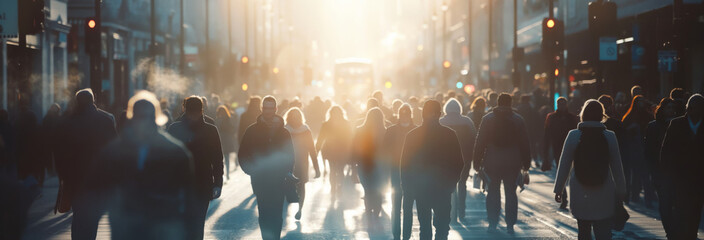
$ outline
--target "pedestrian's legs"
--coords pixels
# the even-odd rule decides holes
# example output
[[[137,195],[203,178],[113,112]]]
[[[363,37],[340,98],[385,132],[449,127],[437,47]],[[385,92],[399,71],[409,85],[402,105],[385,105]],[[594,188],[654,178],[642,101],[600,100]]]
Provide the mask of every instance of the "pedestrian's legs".
[[[259,223],[262,236],[262,239],[269,240],[276,240],[280,239],[283,220],[282,218],[284,197],[283,183],[257,183],[257,180],[252,180],[254,192],[256,196],[258,212],[259,212]]]
[[[624,203],[628,204],[630,201],[632,197],[632,193],[631,193],[633,186],[632,168],[629,160],[626,156],[626,158],[624,158],[623,163],[624,175],[626,183],[626,195],[624,199]]]
[[[412,230],[413,216],[413,208],[415,200],[410,194],[404,194],[402,199],[403,207],[403,239],[406,240],[410,239]]]
[[[611,240],[612,238],[612,234],[611,230],[612,226],[612,222],[611,219],[603,219],[605,220],[592,221],[593,229],[596,240]]]
[[[500,189],[501,179],[499,174],[492,174],[488,173],[490,180],[488,183],[488,191],[486,199],[486,207],[489,225],[490,228],[495,228],[498,223],[501,206],[501,202]]]
[[[71,228],[71,233],[72,239],[95,239],[97,234],[98,223],[104,212],[99,206],[97,199],[83,196],[76,196],[73,201],[72,207],[73,211],[73,218]]]
[[[516,183],[519,171],[512,170],[504,173],[503,180],[504,191],[505,197],[505,217],[506,223],[509,228],[516,224],[517,218],[517,210],[518,206],[517,193],[517,185]]]
[[[592,222],[587,220],[582,220],[578,219],[578,239],[581,240],[592,240],[591,236],[592,228]]]
[[[466,205],[467,189],[466,182],[467,184],[468,174],[467,176],[461,179],[460,180],[457,187],[457,213],[460,220],[464,220],[465,218]]]
[[[676,228],[677,232],[674,239],[697,239],[698,229],[700,224],[702,209],[702,196],[696,191],[700,190],[685,189],[687,186],[680,186],[677,190],[675,210],[675,217],[677,220]]]
[[[401,231],[401,224],[400,220],[401,216],[402,200],[402,191],[400,187],[401,186],[397,186],[393,188],[392,198],[392,232],[394,239],[400,239]]]
[[[203,239],[204,235],[204,225],[206,218],[207,213],[209,204],[209,198],[200,198],[195,201],[194,205],[194,209],[192,209],[192,217],[188,220],[190,221],[189,226],[191,229],[191,233],[189,239]]]
[[[300,183],[296,184],[296,188],[299,196],[299,204],[298,202],[299,207],[298,211],[295,216],[296,220],[300,220],[302,212],[302,208],[304,203],[306,190],[305,189],[305,182],[298,182]]]
[[[443,240],[448,238],[451,208],[451,194],[440,194],[435,196],[434,196],[432,201],[434,214],[433,219],[433,224],[436,230],[435,239],[438,240]]]
[[[432,239],[433,234],[432,233],[432,223],[431,225],[432,217],[432,212],[431,207],[432,205],[429,200],[428,196],[423,196],[416,199],[416,203],[418,218],[420,225],[420,240]]]
[[[229,175],[230,169],[229,171],[230,161],[230,153],[224,153],[225,172],[226,179],[229,180]]]
[[[674,237],[674,224],[673,224],[675,220],[673,215],[674,195],[673,187],[669,180],[661,180],[657,187],[657,193],[659,201],[659,211],[661,219],[661,222],[666,233],[668,238]]]

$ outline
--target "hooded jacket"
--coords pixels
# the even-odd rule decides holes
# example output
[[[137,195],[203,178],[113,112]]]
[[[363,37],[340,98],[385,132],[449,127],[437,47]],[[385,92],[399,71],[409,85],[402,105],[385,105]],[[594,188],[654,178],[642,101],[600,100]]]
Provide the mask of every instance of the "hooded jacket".
[[[502,169],[529,169],[531,160],[529,140],[524,120],[509,107],[504,107],[500,106],[493,109],[492,112],[484,116],[477,137],[474,150],[474,168],[478,170],[483,167],[487,171],[498,171]],[[499,132],[511,128],[511,137],[507,139],[495,139]]]
[[[255,123],[246,129],[241,141],[238,156],[242,169],[246,174],[250,175],[253,181],[262,180],[270,180],[278,183],[282,182],[285,176],[293,170],[295,154],[290,132],[284,128],[284,120],[280,116],[275,115],[273,120],[267,123],[260,114]]]
[[[441,124],[455,131],[461,147],[463,155],[464,169],[463,167],[462,176],[468,176],[469,172],[471,168],[473,151],[477,132],[473,121],[468,117],[461,115],[462,109],[457,100],[452,99],[445,104],[445,115],[440,120],[440,124]]]

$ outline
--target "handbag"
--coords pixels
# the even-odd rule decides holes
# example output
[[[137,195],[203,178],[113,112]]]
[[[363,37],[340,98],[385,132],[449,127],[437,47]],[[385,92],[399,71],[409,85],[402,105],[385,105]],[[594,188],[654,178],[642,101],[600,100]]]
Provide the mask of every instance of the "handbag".
[[[297,203],[300,201],[298,193],[296,187],[296,185],[300,180],[294,176],[290,173],[284,178],[284,191],[285,197],[287,202],[292,203]]]
[[[71,210],[72,200],[72,191],[68,184],[65,183],[65,181],[61,180],[59,186],[56,203],[54,209],[54,213],[65,213]]]
[[[630,217],[621,200],[617,200],[614,212],[613,221],[613,230],[620,231],[624,229],[626,223]]]

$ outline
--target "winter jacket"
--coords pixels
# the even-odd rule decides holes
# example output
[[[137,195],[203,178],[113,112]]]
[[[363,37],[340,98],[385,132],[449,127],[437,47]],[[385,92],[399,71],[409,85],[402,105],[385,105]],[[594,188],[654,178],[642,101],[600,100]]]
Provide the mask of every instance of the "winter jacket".
[[[303,183],[308,182],[309,178],[309,162],[312,161],[314,165],[315,169],[319,169],[317,158],[313,158],[316,156],[315,146],[313,140],[312,133],[309,127],[305,124],[297,128],[287,125],[284,127],[290,132],[295,154],[295,161],[293,170],[293,174]]]
[[[337,163],[345,164],[349,162],[349,154],[352,137],[352,128],[350,124],[347,120],[342,120],[340,121],[328,121],[323,123],[316,144],[316,149],[321,151],[322,157],[331,161],[342,161]]]
[[[496,107],[493,111],[483,117],[481,126],[478,132],[474,150],[474,168],[478,170],[483,167],[487,171],[498,171],[502,169],[529,169],[531,158],[529,141],[526,128],[523,119],[509,107]],[[511,137],[503,140],[495,140],[494,138],[498,132],[508,128],[512,128]],[[512,124],[507,126],[504,124]]]
[[[246,174],[250,175],[253,181],[264,180],[270,181],[273,183],[278,183],[282,182],[285,176],[293,171],[295,157],[295,153],[290,133],[284,128],[283,119],[277,115],[272,122],[266,122],[261,116],[257,118],[256,122],[245,130],[240,146],[238,154],[238,159],[243,170]]]
[[[200,196],[207,198],[212,197],[212,189],[215,187],[222,187],[223,163],[223,154],[220,141],[220,137],[217,129],[214,125],[207,123],[200,117],[197,122],[186,118],[174,123],[168,127],[168,133],[182,142],[189,150],[193,156],[196,181],[196,187]]]
[[[468,117],[461,115],[461,109],[459,103],[456,101],[449,101],[445,108],[445,114],[447,114],[440,119],[440,124],[454,130],[458,138],[463,155],[463,160],[464,166],[462,172],[462,177],[468,176],[471,168],[473,153],[477,132],[473,121]]]
[[[395,187],[401,187],[401,182],[400,175],[401,163],[400,165],[402,155],[404,142],[407,135],[410,131],[417,127],[413,123],[409,123],[409,124],[405,126],[399,123],[397,123],[386,130],[384,137],[384,141],[383,145],[385,150],[385,155],[384,159],[388,161],[392,186]]]
[[[407,134],[403,149],[401,160],[401,182],[404,194],[408,193],[413,195],[417,194],[430,195],[429,196],[447,194],[453,192],[459,179],[464,164],[459,140],[453,130],[440,124],[438,120],[432,121],[425,118],[422,125],[412,130]]]
[[[261,113],[261,109],[246,109],[248,110],[241,114],[240,119],[238,130],[238,140],[241,145],[241,143],[242,139],[247,128],[253,124],[256,123]]]
[[[221,138],[222,150],[224,154],[228,154],[235,151],[235,147],[236,129],[233,123],[231,118],[219,118],[215,120],[215,125],[218,129],[219,134]]]
[[[672,172],[668,169],[669,165],[661,161],[661,148],[669,122],[664,120],[653,120],[647,126],[645,142],[646,146],[646,158],[649,171],[652,173],[653,180],[655,184],[659,184],[661,180],[665,180],[662,178],[670,178]]]
[[[666,131],[662,146],[661,155],[661,162],[665,164],[666,168],[671,170],[674,174],[673,179],[682,186],[700,186],[704,181],[704,161],[701,160],[704,155],[704,124],[700,124],[696,134],[691,129],[687,115],[672,119],[669,126]],[[693,187],[699,191],[692,194],[704,194],[704,192],[701,187]]]
[[[571,113],[566,110],[555,110],[557,111],[548,114],[545,121],[544,136],[543,153],[548,157],[548,150],[551,146],[554,154],[559,153],[566,138],[569,131],[575,129],[579,122],[579,118],[575,115]],[[555,154],[554,158],[559,158],[559,156]]]
[[[570,208],[574,217],[581,220],[602,220],[613,216],[615,203],[616,204],[617,196],[625,196],[626,191],[625,180],[617,140],[614,132],[605,129],[605,126],[599,122],[583,122],[579,124],[579,128],[604,128],[603,132],[606,138],[609,148],[608,152],[610,169],[602,186],[598,187],[586,187],[582,185],[576,177],[573,165],[576,150],[581,138],[582,131],[577,129],[569,132],[563,148],[560,160],[553,193],[562,193],[569,176],[570,196]]]

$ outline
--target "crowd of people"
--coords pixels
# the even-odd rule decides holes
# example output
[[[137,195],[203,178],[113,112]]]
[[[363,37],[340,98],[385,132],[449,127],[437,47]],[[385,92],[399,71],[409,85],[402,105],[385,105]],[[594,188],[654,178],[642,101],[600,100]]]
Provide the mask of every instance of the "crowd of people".
[[[119,239],[203,239],[206,215],[210,201],[220,197],[223,185],[230,177],[230,162],[250,177],[257,204],[262,239],[279,239],[282,231],[284,202],[299,203],[295,219],[301,220],[311,169],[314,177],[329,176],[331,200],[345,198],[343,187],[347,180],[362,185],[366,220],[375,221],[381,216],[385,193],[391,189],[391,231],[394,239],[410,239],[415,204],[422,239],[447,239],[451,222],[466,221],[467,180],[474,179],[475,187],[486,191],[486,209],[490,232],[497,232],[502,205],[500,189],[503,184],[506,232],[513,235],[518,216],[518,187],[528,183],[528,170],[556,171],[554,193],[560,209],[569,209],[577,220],[580,239],[591,239],[592,230],[597,239],[610,239],[614,215],[627,204],[643,201],[648,208],[657,202],[664,229],[670,239],[696,239],[704,200],[704,191],[689,186],[704,183],[702,160],[704,97],[677,89],[654,105],[638,86],[633,86],[627,102],[624,92],[586,100],[577,95],[555,99],[555,108],[539,88],[529,94],[483,91],[470,95],[447,92],[421,98],[413,96],[386,102],[380,90],[371,94],[362,111],[350,99],[339,103],[317,97],[304,104],[300,99],[280,100],[272,96],[249,98],[246,109],[222,103],[220,97],[188,96],[176,107],[146,91],[137,92],[129,101],[126,110],[114,115],[97,108],[90,88],[78,91],[64,112],[58,104],[51,107],[41,123],[25,101],[12,119],[6,110],[0,111],[0,158],[3,196],[0,201],[3,206],[22,206],[37,193],[47,174],[56,174],[61,182],[55,212],[73,212],[72,237],[78,239],[95,239],[99,219],[108,212],[112,237]],[[0,220],[2,237],[19,237],[22,231],[22,207],[4,210],[4,218]]]

